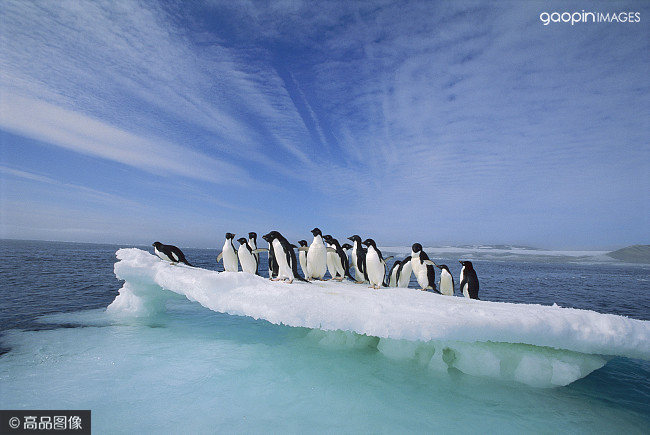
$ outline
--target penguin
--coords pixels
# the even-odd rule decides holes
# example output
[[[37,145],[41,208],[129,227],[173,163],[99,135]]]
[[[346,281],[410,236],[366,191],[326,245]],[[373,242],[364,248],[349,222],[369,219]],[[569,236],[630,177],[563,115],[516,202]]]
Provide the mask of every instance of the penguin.
[[[327,263],[330,274],[334,280],[343,281],[344,277],[347,277],[354,280],[351,276],[349,270],[349,261],[347,255],[339,243],[337,239],[335,239],[330,235],[326,235],[324,238],[325,242],[329,245],[327,255]]]
[[[268,258],[267,262],[268,266],[268,273],[269,279],[273,280],[273,279],[277,278],[279,270],[278,269],[278,265],[276,260],[273,246],[272,242],[263,237],[264,240],[268,242]]]
[[[238,260],[237,251],[233,244],[234,234],[228,232],[224,235],[226,239],[223,246],[222,251],[218,256],[216,262],[223,261],[224,270],[230,272],[238,272]]]
[[[368,277],[366,273],[366,251],[362,245],[361,237],[357,235],[352,236],[348,237],[348,240],[352,241],[353,245],[350,258],[352,267],[355,272],[355,279],[357,283],[362,283],[368,281]]]
[[[412,273],[411,256],[407,256],[404,260],[401,261],[397,271],[397,286],[403,288],[407,288],[410,282],[411,277]]]
[[[412,246],[411,261],[412,269],[420,286],[422,291],[425,291],[429,288],[438,293],[435,282],[435,272],[434,263],[429,258],[427,254],[422,250],[422,246],[418,243],[414,243]]]
[[[449,296],[454,296],[454,282],[453,277],[450,272],[447,266],[443,264],[444,265],[437,265],[436,263],[436,267],[440,269],[440,280],[439,285],[441,294]]]
[[[316,278],[322,281],[327,271],[327,250],[322,238],[322,233],[320,229],[315,228],[311,231],[314,236],[314,238],[307,252],[307,275],[305,278],[309,280]]]
[[[366,254],[366,260],[365,264],[366,268],[366,274],[373,289],[379,289],[385,285],[386,265],[385,261],[382,256],[381,252],[377,247],[375,241],[372,239],[367,239],[361,242],[369,248]]]
[[[257,236],[256,232],[249,232],[248,235],[249,236],[247,245],[251,247],[251,251],[255,251],[257,248]],[[257,261],[257,262],[259,266],[259,253],[254,253],[254,255]]]
[[[163,260],[168,261],[175,263],[181,262],[189,266],[192,266],[186,259],[182,251],[178,247],[171,245],[166,245],[156,240],[152,245],[154,247],[154,251],[157,256]]]
[[[391,267],[391,268],[388,274],[388,287],[397,287],[398,285],[397,273],[401,265],[401,261],[395,261]]]
[[[298,253],[300,265],[302,270],[305,277],[307,276],[307,256],[308,244],[306,240],[301,240],[297,242],[299,244],[301,248],[307,248],[307,250],[300,249]]]
[[[479,281],[476,273],[474,269],[471,261],[459,261],[462,266],[463,266],[460,275],[460,282],[459,286],[461,291],[466,298],[479,299],[478,295],[479,289]]]
[[[346,244],[341,245],[341,247],[347,255],[347,253],[352,247],[353,246],[348,243],[344,243]]]
[[[258,270],[258,261],[253,251],[248,243],[247,239],[242,237],[238,239],[240,246],[237,252],[238,258],[243,272],[250,273],[250,274],[259,275]]]
[[[273,246],[274,256],[278,266],[278,271],[277,278],[273,278],[273,280],[285,279],[291,284],[295,278],[301,281],[306,281],[297,273],[297,261],[293,246],[277,231],[272,231],[262,237]]]

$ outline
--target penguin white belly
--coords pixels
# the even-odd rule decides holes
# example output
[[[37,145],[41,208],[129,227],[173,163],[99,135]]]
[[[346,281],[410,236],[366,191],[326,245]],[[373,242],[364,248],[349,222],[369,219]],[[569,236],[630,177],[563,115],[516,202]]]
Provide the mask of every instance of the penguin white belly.
[[[385,265],[380,259],[377,253],[374,249],[369,249],[366,258],[367,275],[371,285],[380,287],[383,283],[385,272]]]
[[[238,258],[232,246],[232,244],[228,239],[224,244],[222,251],[222,258],[224,269],[225,271],[234,272],[238,272]]]
[[[304,251],[299,251],[299,260],[302,271],[304,276],[307,277],[307,253]]]
[[[273,245],[276,261],[278,265],[278,279],[284,279],[293,280],[294,278],[293,272],[288,262],[286,257],[285,252],[280,242],[277,239],[273,241]]]
[[[412,268],[411,261],[409,261],[404,264],[400,273],[400,275],[398,285],[400,287],[405,288],[409,285],[412,273]]]
[[[163,253],[156,248],[154,246],[154,251],[157,256],[163,260],[172,262],[175,260],[170,259],[167,255]]]
[[[357,266],[357,252],[356,243],[355,241],[355,246],[352,250],[350,257],[351,265],[354,271],[354,277],[356,281],[362,281],[365,279],[360,271]]]
[[[394,267],[392,270],[389,280],[389,284],[388,282],[389,287],[397,287],[398,282],[397,281],[397,273],[398,267]]]
[[[416,274],[416,278],[418,283],[422,289],[426,289],[429,285],[428,279],[427,270],[426,266],[425,266],[421,268],[418,268],[418,272]]]
[[[249,239],[247,243],[250,247],[251,249],[251,251],[255,251],[257,249],[255,241],[251,239]],[[253,254],[259,264],[259,253],[255,253],[257,254]]]
[[[245,246],[241,246],[238,250],[238,254],[239,262],[241,265],[243,272],[254,274],[256,273],[257,263],[254,256]]]
[[[442,269],[441,273],[440,284],[440,291],[443,295],[452,296],[454,292],[453,285],[453,281],[452,277],[448,271]]]
[[[337,258],[336,259],[337,254],[332,252],[327,252],[326,255],[327,261],[326,259],[327,269],[332,277],[330,278],[336,278],[337,276],[337,270],[336,266]]]
[[[465,283],[462,288],[461,290],[464,297],[469,298],[470,298],[468,291],[468,283]],[[460,276],[460,282],[462,283],[464,278],[465,268],[465,266],[463,266]]]
[[[327,253],[326,248],[320,236],[316,236],[311,244],[307,253],[307,266],[309,278],[323,279],[327,270]]]

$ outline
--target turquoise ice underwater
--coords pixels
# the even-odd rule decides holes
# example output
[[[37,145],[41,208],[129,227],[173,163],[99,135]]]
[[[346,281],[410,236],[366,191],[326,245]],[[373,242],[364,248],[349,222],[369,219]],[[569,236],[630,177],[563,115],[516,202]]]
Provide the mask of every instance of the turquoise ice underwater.
[[[432,348],[399,341],[387,345],[375,337],[342,332],[283,326],[252,318],[217,313],[174,293],[151,288],[162,295],[157,308],[155,300],[148,300],[145,308],[153,308],[146,316],[110,315],[103,309],[49,315],[42,322],[61,325],[40,330],[10,331],[4,335],[3,346],[12,349],[0,358],[1,408],[80,408],[93,410],[93,429],[110,433],[211,432],[223,431],[246,432],[316,432],[335,431],[358,432],[541,432],[565,430],[575,433],[604,433],[622,430],[643,434],[648,428],[648,361],[614,357],[604,367],[564,388],[536,388],[514,380],[467,374],[456,368],[440,371],[430,366]],[[604,267],[599,265],[579,265],[586,276]],[[647,269],[642,269],[636,283],[647,288]],[[478,263],[484,271],[505,265],[487,261]],[[205,266],[215,259],[211,252],[204,251]],[[83,298],[83,292],[70,287],[66,292]],[[509,267],[537,267],[527,262]],[[113,289],[121,287],[113,277]]]

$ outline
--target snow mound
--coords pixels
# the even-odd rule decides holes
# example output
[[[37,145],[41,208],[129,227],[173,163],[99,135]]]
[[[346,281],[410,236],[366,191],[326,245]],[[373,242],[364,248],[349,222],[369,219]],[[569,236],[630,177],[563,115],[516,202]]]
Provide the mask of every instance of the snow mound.
[[[539,387],[566,385],[603,366],[609,356],[620,356],[650,360],[650,322],[584,310],[548,306],[481,301],[439,295],[412,289],[388,288],[377,290],[351,283],[323,282],[286,284],[239,272],[218,272],[165,262],[145,251],[133,248],[117,250],[116,276],[125,282],[118,295],[106,310],[109,314],[127,316],[150,316],[165,309],[166,300],[179,294],[213,311],[262,319],[277,324],[338,332],[326,334],[322,340],[330,342],[339,334],[344,345],[370,344],[389,358],[414,360],[434,370],[458,370],[466,374],[512,380]]]

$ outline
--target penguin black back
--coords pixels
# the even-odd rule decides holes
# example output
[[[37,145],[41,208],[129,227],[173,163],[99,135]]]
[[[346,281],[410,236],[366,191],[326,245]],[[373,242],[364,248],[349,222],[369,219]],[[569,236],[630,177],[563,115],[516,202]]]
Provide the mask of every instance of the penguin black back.
[[[475,270],[471,261],[459,261],[463,266],[461,274],[461,278],[460,289],[462,293],[465,285],[467,285],[467,291],[470,299],[479,299],[478,295],[479,291],[479,281]]]
[[[179,262],[183,263],[189,266],[192,266],[186,259],[182,251],[177,247],[173,245],[166,245],[156,240],[152,245],[155,249],[155,253],[162,259],[170,261],[174,263]]]

